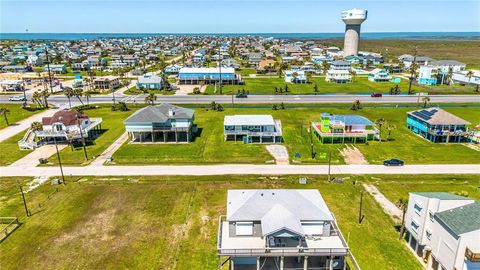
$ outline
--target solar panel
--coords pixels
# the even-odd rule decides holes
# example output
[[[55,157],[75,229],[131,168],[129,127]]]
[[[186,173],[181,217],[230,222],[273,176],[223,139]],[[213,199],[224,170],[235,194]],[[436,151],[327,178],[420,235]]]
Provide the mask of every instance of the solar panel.
[[[434,114],[439,111],[436,109],[434,109],[430,111],[432,112],[430,113]]]
[[[421,111],[417,111],[413,112],[413,114],[414,115],[424,120],[428,120],[431,119],[431,116],[426,114]]]

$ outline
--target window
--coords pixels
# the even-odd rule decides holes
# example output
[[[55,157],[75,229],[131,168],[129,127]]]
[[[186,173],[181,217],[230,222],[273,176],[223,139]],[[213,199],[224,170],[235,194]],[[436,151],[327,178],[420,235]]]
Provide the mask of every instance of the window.
[[[305,235],[321,235],[323,234],[324,224],[323,222],[302,222],[301,225]]]
[[[429,240],[431,240],[432,232],[430,230],[426,230],[426,238]]]
[[[433,221],[434,223],[434,214],[433,213],[429,211],[429,217],[432,223]]]
[[[413,232],[418,233],[418,231],[419,225],[414,221],[411,222],[411,227],[413,231]]]
[[[252,236],[253,234],[253,222],[237,222],[235,228],[236,226],[236,235],[239,236]]]
[[[416,212],[419,216],[421,214],[422,208],[419,204],[415,203],[414,206],[415,214]]]

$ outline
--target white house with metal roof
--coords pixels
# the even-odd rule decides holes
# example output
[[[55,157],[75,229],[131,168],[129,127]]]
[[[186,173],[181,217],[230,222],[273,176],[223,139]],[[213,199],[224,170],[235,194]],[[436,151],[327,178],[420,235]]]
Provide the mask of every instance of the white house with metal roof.
[[[480,269],[480,201],[476,201],[472,199],[444,192],[415,192],[409,194],[409,202],[406,214],[405,223],[405,227],[407,231],[406,238],[411,249],[427,263],[427,269],[441,270],[446,269],[469,270]]]
[[[281,121],[277,119],[273,119],[272,115],[231,115],[229,116],[225,116],[224,121],[224,136],[225,140],[235,140],[240,139],[245,143],[282,143],[282,130]]]
[[[131,141],[143,143],[165,142],[189,142],[191,141],[196,130],[194,123],[194,110],[166,103],[155,106],[147,106],[137,111],[131,115],[124,121],[125,127]]]
[[[346,257],[350,255],[349,248],[338,227],[335,218],[328,208],[319,191],[312,189],[297,190],[275,189],[254,189],[252,190],[228,190],[227,201],[227,215],[219,217],[219,227],[217,247],[219,256],[222,262],[225,257],[229,258],[230,269],[346,269]]]

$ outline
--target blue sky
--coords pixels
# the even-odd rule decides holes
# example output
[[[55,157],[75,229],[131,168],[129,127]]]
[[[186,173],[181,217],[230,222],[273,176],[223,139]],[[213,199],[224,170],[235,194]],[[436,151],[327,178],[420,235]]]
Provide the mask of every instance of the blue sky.
[[[84,32],[101,33],[257,33],[278,33],[297,32],[308,33],[341,32],[345,29],[339,13],[344,9],[361,8],[369,10],[369,17],[362,27],[363,32],[419,32],[480,31],[480,0],[462,1],[427,0],[421,1],[364,1],[290,0],[219,0],[215,1],[197,0],[142,0],[138,1],[124,0],[83,1],[79,0],[53,0],[49,1],[39,0],[0,0],[0,33],[24,33],[26,28],[32,33],[80,33]]]

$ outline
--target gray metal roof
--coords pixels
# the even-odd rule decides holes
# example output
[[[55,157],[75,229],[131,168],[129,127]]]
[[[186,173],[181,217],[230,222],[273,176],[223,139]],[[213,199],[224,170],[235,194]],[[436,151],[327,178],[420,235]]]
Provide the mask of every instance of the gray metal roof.
[[[466,64],[455,60],[439,60],[435,61],[431,61],[429,64],[429,65],[438,66],[466,66]]]
[[[346,61],[341,60],[338,60],[334,61],[330,64],[336,66],[340,65],[344,66],[345,65],[351,65],[351,63]]]
[[[469,200],[469,198],[468,198],[454,194],[453,194],[446,192],[412,192],[412,194],[413,194],[429,198],[433,198],[443,200]]]
[[[148,106],[141,109],[137,111],[131,115],[125,120],[124,124],[143,123],[163,123],[170,119],[188,119],[192,118],[194,114],[194,110],[166,103],[162,103],[162,104],[154,106]],[[169,117],[169,110],[173,110],[173,115]]]
[[[273,207],[278,208],[278,205],[284,208],[283,212],[290,212],[298,221],[330,221],[334,219],[331,213],[318,190],[312,189],[299,189],[295,190],[279,189],[262,189],[258,190],[229,190],[227,200],[227,220],[232,221],[260,221]],[[280,210],[274,210],[278,212]]]

